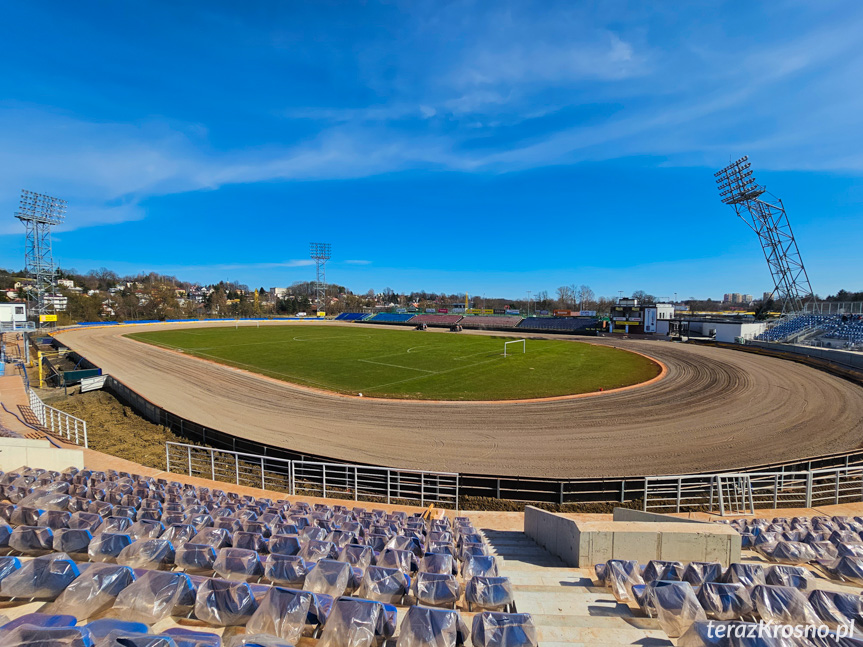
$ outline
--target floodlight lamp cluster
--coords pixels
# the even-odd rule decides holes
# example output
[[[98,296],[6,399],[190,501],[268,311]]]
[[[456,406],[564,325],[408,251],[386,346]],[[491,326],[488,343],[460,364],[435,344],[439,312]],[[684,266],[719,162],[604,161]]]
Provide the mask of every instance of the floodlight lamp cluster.
[[[19,205],[19,212],[15,215],[22,220],[31,220],[51,225],[63,223],[68,201],[26,190],[22,190]]]
[[[331,256],[331,243],[310,243],[310,257],[313,259],[328,260]]]
[[[714,174],[715,180],[719,190],[721,200],[725,205],[738,204],[756,198],[764,193],[765,189],[757,185],[748,161],[748,156],[744,156]]]

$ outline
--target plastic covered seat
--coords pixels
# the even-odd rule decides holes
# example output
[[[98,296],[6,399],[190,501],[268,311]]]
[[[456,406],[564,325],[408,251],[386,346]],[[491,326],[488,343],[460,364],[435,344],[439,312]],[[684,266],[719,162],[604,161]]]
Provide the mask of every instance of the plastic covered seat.
[[[786,565],[772,565],[766,569],[766,574],[765,579],[767,584],[783,586],[791,586],[803,590],[811,588],[813,579],[810,571],[800,566]]]
[[[688,629],[677,641],[677,647],[750,647],[795,647],[801,643],[780,637],[774,637],[766,632],[759,637],[759,624],[751,622],[725,621],[720,622],[711,620],[693,622]]]
[[[159,570],[169,569],[174,565],[175,551],[170,541],[159,538],[151,539],[144,538],[136,541],[121,550],[116,559],[117,563],[135,568],[143,568]]]
[[[826,563],[821,562],[823,568],[836,578],[859,586],[863,586],[863,558],[846,556],[842,556]]]
[[[461,573],[465,581],[470,579],[475,576],[491,577],[495,577],[499,575],[497,562],[495,557],[490,555],[469,555],[462,564]]]
[[[146,571],[134,582],[119,593],[112,609],[114,615],[121,618],[150,625],[174,614],[181,616],[187,615],[195,605],[196,591],[189,576],[183,573],[162,571]]]
[[[635,597],[632,591],[632,587],[644,583],[640,573],[638,562],[634,560],[609,560],[606,564],[605,582],[610,587],[615,598],[619,602],[625,602],[634,601]]]
[[[852,620],[858,625],[863,619],[863,596],[847,593],[816,589],[810,592],[808,601],[822,622],[834,630],[841,625],[848,625]]]
[[[12,556],[2,556],[0,559],[0,582],[7,576],[21,567],[21,562],[19,558]]]
[[[471,641],[474,647],[538,647],[537,632],[530,613],[505,613],[485,611],[474,616],[471,631]]]
[[[804,595],[797,589],[790,587],[760,584],[753,587],[750,593],[754,607],[758,614],[764,621],[779,624],[819,624],[818,616]]]
[[[404,572],[397,568],[388,568],[380,566],[370,566],[366,570],[357,594],[358,597],[391,604],[400,604],[409,591],[410,587],[410,579]]]
[[[697,593],[697,599],[709,618],[722,621],[737,620],[752,613],[753,609],[752,601],[748,591],[745,586],[739,583],[704,582]]]
[[[304,590],[325,594],[337,597],[344,595],[350,587],[352,576],[352,568],[348,563],[327,559],[322,559],[315,564],[313,568],[309,570],[303,586]]]
[[[213,546],[217,550],[222,548],[231,546],[231,538],[230,534],[227,530],[219,528],[202,528],[190,541],[194,544],[205,544]]]
[[[494,577],[474,576],[465,584],[465,599],[468,604],[468,610],[472,611],[474,606],[480,609],[511,611],[514,603],[514,595],[511,581],[506,577]]]
[[[316,540],[310,540],[302,546],[298,554],[300,556],[308,562],[316,562],[322,559],[338,559],[338,549],[332,542]]]
[[[113,533],[124,534],[128,531],[132,524],[132,520],[128,517],[120,516],[111,516],[105,519],[99,529],[99,533]]]
[[[2,634],[2,647],[93,647],[94,643],[89,631],[84,627],[36,627],[24,624]]]
[[[38,526],[38,521],[44,510],[36,508],[24,506],[19,504],[13,508],[9,521],[10,525],[17,526]]]
[[[268,549],[271,554],[298,555],[301,549],[301,545],[297,536],[284,534],[273,534],[269,540]]]
[[[312,593],[274,586],[267,593],[259,604],[257,609],[246,624],[246,632],[252,634],[266,634],[278,637],[291,644],[296,644],[300,639],[307,626],[308,617],[314,597]]]
[[[455,575],[457,571],[456,563],[452,556],[448,554],[427,553],[419,560],[418,572],[422,572],[442,574],[448,574]]]
[[[309,567],[303,558],[296,555],[286,555],[278,553],[271,553],[266,558],[264,575],[268,581],[284,586],[294,588],[302,588],[309,571]]]
[[[178,627],[173,627],[164,630],[160,635],[170,637],[174,640],[178,647],[221,647],[222,643],[220,636],[210,633],[202,631],[194,631],[189,629]]]
[[[44,555],[53,552],[53,531],[47,527],[43,527],[22,525],[15,528],[9,537],[9,548],[25,555],[34,555],[32,556]]]
[[[216,549],[210,545],[187,542],[177,547],[175,552],[174,563],[178,569],[186,572],[203,574],[212,573],[217,555]]]
[[[434,607],[455,607],[460,596],[460,586],[455,576],[450,574],[443,574],[424,572],[420,571],[416,577],[415,593],[418,603]]]
[[[181,523],[175,523],[166,527],[165,532],[159,537],[171,542],[175,549],[185,543],[189,542],[197,533],[195,527],[189,524]]]
[[[72,615],[81,619],[88,618],[112,607],[120,592],[135,581],[135,575],[130,567],[106,563],[90,564],[59,596],[54,603],[54,610]]]
[[[112,618],[101,618],[90,622],[85,625],[93,638],[96,642],[114,632],[121,632],[125,634],[139,633],[144,634],[148,633],[149,629],[146,624],[133,622]]]
[[[132,544],[132,539],[128,534],[108,533],[100,533],[91,540],[87,553],[90,561],[95,562],[116,562],[116,559],[123,549]]]
[[[818,559],[818,554],[810,545],[802,542],[778,541],[771,549],[763,551],[772,561],[782,564],[798,564],[807,563]]]
[[[681,582],[656,580],[646,585],[646,594],[649,601],[647,606],[654,612],[662,628],[670,638],[676,638],[682,635],[693,622],[707,620],[706,615],[699,602],[691,585],[687,582]]]
[[[77,619],[73,615],[63,614],[51,614],[36,612],[22,615],[0,627],[0,631],[6,632],[23,625],[29,625],[35,627],[47,628],[58,627],[72,627],[77,623]]]
[[[748,587],[766,583],[766,578],[764,570],[762,566],[757,564],[731,563],[723,575],[721,581],[725,583],[740,583]]]
[[[223,548],[218,551],[213,567],[215,572],[224,579],[249,582],[256,581],[265,574],[258,552],[235,548]]]
[[[393,636],[396,628],[396,611],[394,607],[375,601],[350,597],[341,597],[335,601],[318,643],[319,647],[375,647]]]
[[[339,560],[347,563],[354,567],[358,568],[364,571],[371,563],[374,557],[374,552],[371,547],[365,545],[349,544],[342,549],[339,556]]]
[[[414,606],[409,608],[400,626],[399,637],[395,647],[462,647],[467,639],[468,629],[461,616],[457,611]]]
[[[418,570],[418,561],[414,553],[410,551],[390,548],[386,548],[381,552],[376,561],[376,565],[388,568],[396,568],[408,575],[414,575]]]
[[[89,545],[93,538],[92,534],[89,529],[83,528],[74,529],[68,528],[64,528],[54,531],[53,548],[55,552],[64,552],[76,557],[80,556],[85,558],[88,552]]]
[[[53,600],[79,575],[79,570],[76,564],[64,553],[53,554],[37,557],[23,563],[20,568],[6,576],[0,583],[0,595],[9,598]]]
[[[0,520],[0,551],[4,554],[8,552],[9,546],[9,539],[13,531],[12,527],[8,525],[4,520]]]
[[[232,547],[248,550],[252,550],[260,554],[264,554],[268,552],[267,543],[262,534],[256,532],[236,531],[233,536]]]
[[[215,579],[208,579],[198,587],[195,605],[195,616],[200,620],[216,626],[238,626],[245,625],[257,608],[257,604],[248,583]]]
[[[134,540],[159,538],[163,533],[165,528],[161,521],[148,519],[142,519],[133,523],[128,529],[128,533]]]
[[[62,528],[67,528],[72,514],[66,510],[45,510],[39,517],[35,525],[46,527],[48,527],[55,531]]]
[[[413,536],[397,535],[389,540],[385,548],[393,548],[399,550],[408,550],[414,553],[418,561],[422,557],[425,551],[423,544],[418,538]]]
[[[647,564],[642,574],[645,583],[649,583],[655,580],[674,581],[681,581],[684,568],[680,561],[657,560],[650,560]]]
[[[679,578],[685,582],[689,582],[693,586],[698,586],[706,582],[718,582],[722,577],[722,565],[718,562],[689,562],[683,570],[683,574]]]

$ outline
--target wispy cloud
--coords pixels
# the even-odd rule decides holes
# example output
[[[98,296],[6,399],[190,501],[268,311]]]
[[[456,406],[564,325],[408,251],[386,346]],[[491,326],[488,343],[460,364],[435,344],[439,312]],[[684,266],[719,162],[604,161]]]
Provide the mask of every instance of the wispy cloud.
[[[369,265],[373,262],[369,260],[345,260],[344,263],[350,265],[355,265],[360,266]]]

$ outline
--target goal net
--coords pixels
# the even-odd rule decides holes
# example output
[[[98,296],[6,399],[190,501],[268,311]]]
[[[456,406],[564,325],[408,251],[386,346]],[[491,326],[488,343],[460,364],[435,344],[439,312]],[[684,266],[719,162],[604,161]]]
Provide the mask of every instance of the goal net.
[[[518,352],[519,345],[521,345],[521,350],[522,354],[526,353],[526,339],[522,339],[518,340],[509,341],[504,343],[504,357],[511,355]]]

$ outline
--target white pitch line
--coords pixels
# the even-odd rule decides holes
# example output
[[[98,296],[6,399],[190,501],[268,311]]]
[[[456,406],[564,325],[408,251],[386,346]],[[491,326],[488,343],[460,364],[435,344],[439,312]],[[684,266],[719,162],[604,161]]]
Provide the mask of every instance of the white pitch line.
[[[502,359],[502,356],[500,356],[484,362],[478,362],[473,364],[456,367],[442,371],[434,372],[435,375],[447,373],[458,370],[461,370],[489,363]],[[418,376],[383,384],[363,388],[364,391],[371,391],[377,389],[427,377],[424,375],[422,376]]]
[[[437,371],[432,371],[424,369],[398,365],[388,363],[378,362],[373,360],[365,359],[358,359],[357,361],[380,365],[390,367],[409,370],[419,371],[427,373],[437,373]]]

